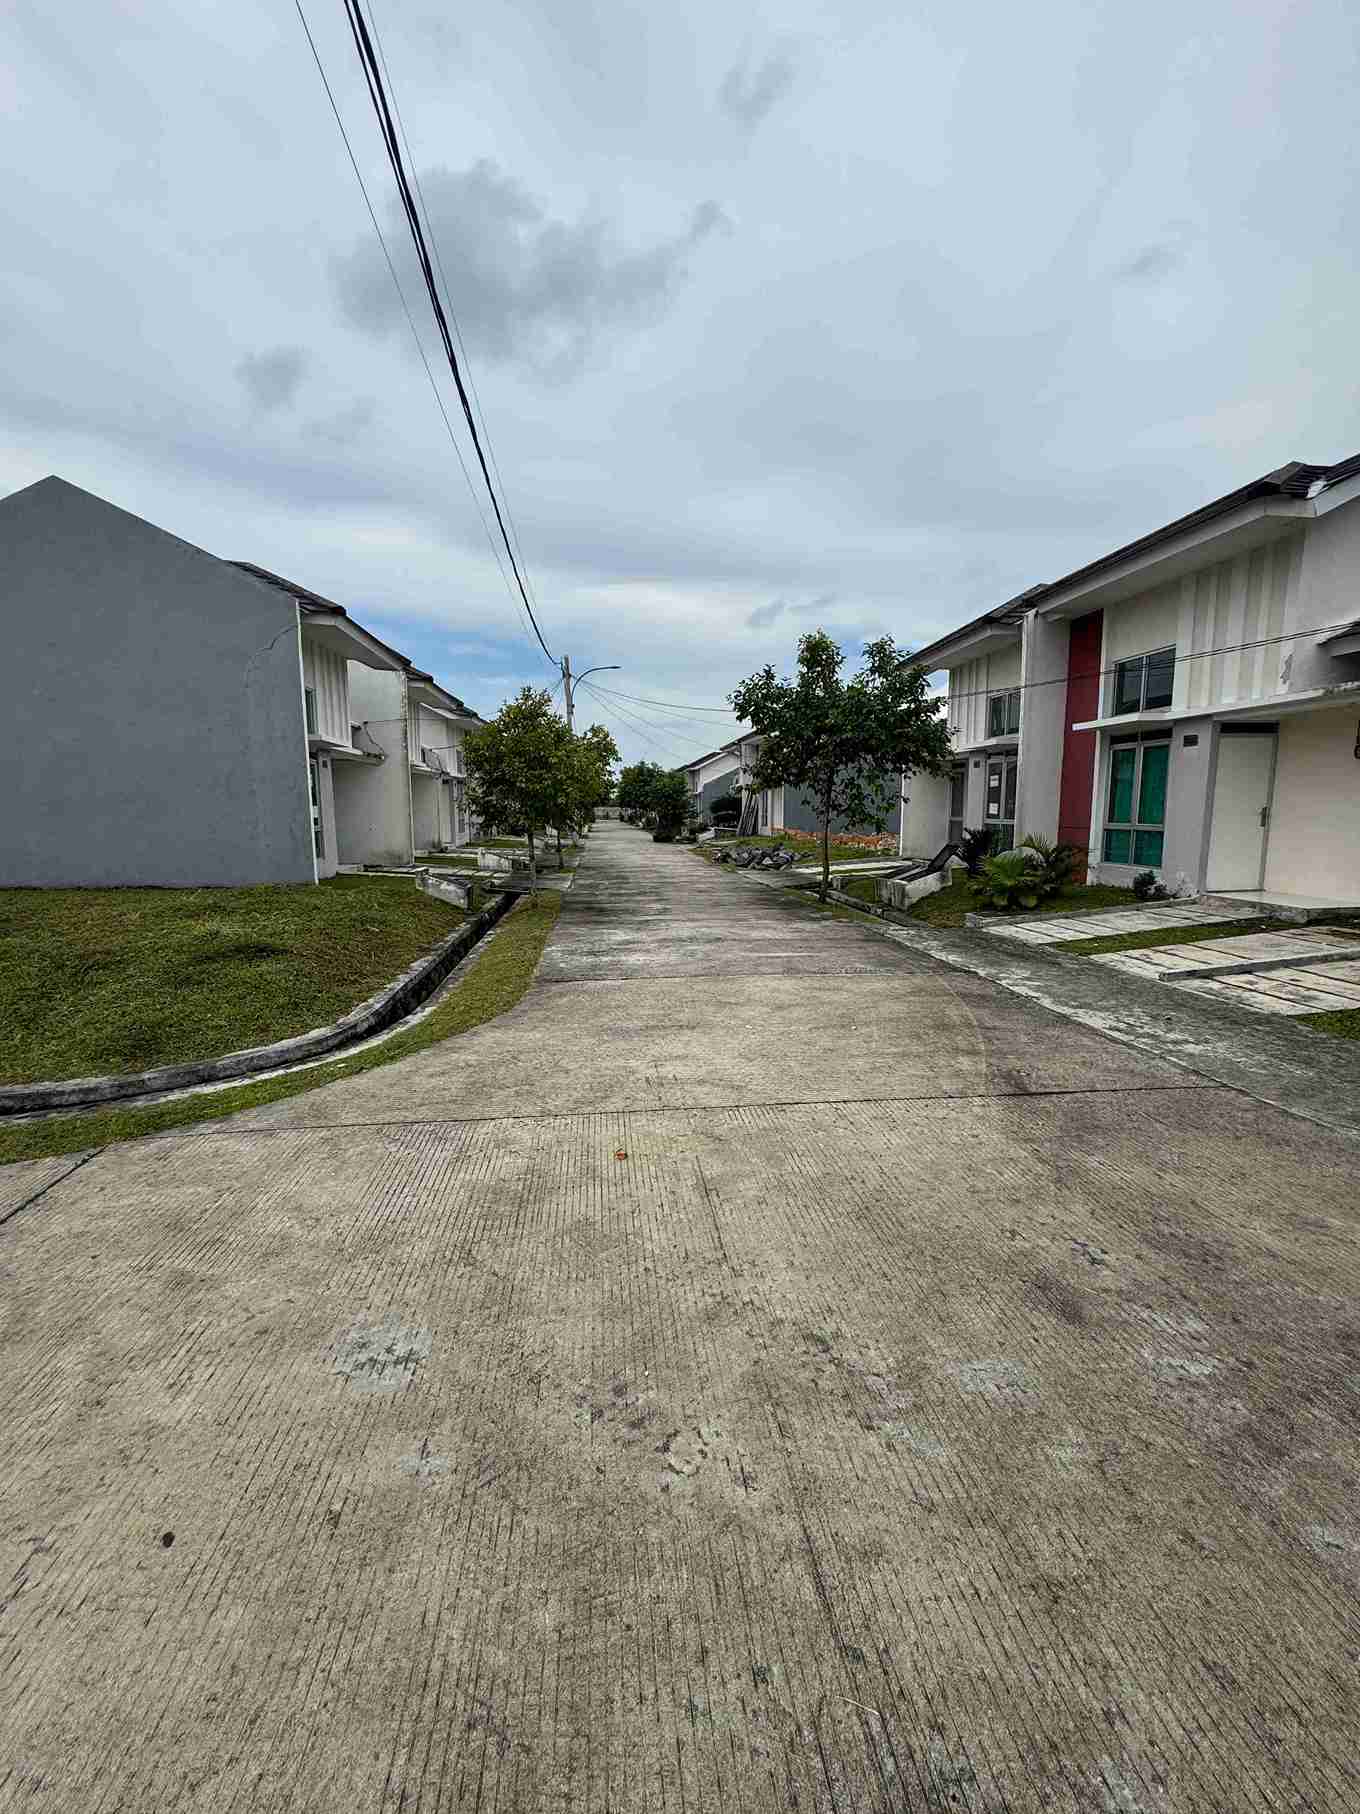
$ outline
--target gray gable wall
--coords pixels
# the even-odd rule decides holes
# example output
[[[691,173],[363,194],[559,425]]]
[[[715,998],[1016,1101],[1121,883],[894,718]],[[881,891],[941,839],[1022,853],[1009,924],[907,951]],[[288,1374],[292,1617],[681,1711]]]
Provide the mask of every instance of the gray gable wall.
[[[295,605],[288,598],[192,545],[56,477],[0,499],[0,608],[5,657],[0,666],[0,886],[218,885],[314,880]]]

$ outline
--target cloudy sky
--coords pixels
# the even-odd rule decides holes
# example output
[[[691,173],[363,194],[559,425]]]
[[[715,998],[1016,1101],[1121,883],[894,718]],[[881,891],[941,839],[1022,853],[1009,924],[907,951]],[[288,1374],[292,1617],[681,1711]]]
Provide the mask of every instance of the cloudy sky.
[[[1360,450],[1360,11],[1344,0],[1063,0],[1037,9],[950,0],[695,0],[684,10],[606,0],[516,0],[488,9],[378,0],[373,11],[549,644],[629,695],[712,706],[764,660],[788,667],[800,633],[821,623],[853,654],[872,633],[914,644],[1292,458],[1324,462]],[[213,551],[270,566],[339,600],[486,712],[519,685],[555,678],[524,635],[421,366],[291,0],[78,5],[11,0],[0,26],[0,122],[5,158],[0,491],[55,471]],[[339,0],[303,2],[431,361],[436,345]],[[716,741],[706,721],[611,700],[609,722],[627,756],[676,761]]]

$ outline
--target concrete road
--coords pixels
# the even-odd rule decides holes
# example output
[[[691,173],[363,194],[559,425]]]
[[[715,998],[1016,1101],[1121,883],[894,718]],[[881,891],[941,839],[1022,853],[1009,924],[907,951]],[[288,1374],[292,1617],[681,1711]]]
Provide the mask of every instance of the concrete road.
[[[1360,1259],[1356,1144],[736,879],[621,826],[600,826],[531,992],[512,1014],[442,1049],[199,1132],[0,1173],[0,1582],[0,1806],[75,1811],[605,1811],[926,1810],[1171,1814],[1360,1808]]]

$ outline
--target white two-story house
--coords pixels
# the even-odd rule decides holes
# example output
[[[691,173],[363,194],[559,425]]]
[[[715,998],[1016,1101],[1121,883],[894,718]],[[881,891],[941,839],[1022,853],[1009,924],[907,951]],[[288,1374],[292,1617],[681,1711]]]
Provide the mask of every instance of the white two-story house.
[[[972,825],[991,824],[1000,848],[1036,831],[1086,850],[1090,878],[1124,885],[1149,868],[1171,888],[1304,908],[1360,906],[1360,464],[1359,456],[1328,467],[1292,463],[984,616],[919,652],[927,666],[947,668],[956,760],[949,788],[914,777],[907,821],[913,850]]]
[[[361,716],[365,674],[397,685],[409,666],[408,659],[357,624],[342,606],[251,562],[229,563],[293,601],[300,617],[302,682],[314,851],[318,879],[336,874],[339,868],[411,860],[403,839],[389,833],[384,816],[373,817],[367,809],[371,800],[386,798],[382,769],[388,754]]]
[[[407,739],[415,850],[455,847],[467,842],[471,834],[466,794],[465,734],[483,724],[479,716],[425,673],[412,668],[406,678]]]
[[[1059,779],[1065,817],[1079,836],[1085,802],[1090,871],[1104,881],[1121,882],[1150,867],[1172,888],[1303,907],[1360,905],[1360,456],[1328,467],[1293,462],[1047,587],[1035,607],[1036,625],[1067,629],[1070,657]]]

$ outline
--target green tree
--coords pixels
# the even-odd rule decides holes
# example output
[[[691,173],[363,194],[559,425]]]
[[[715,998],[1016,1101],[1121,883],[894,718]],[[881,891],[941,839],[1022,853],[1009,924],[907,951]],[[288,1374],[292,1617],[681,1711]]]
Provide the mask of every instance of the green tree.
[[[653,800],[657,784],[663,772],[657,764],[645,760],[622,768],[618,785],[618,800],[621,810],[644,816],[654,810]]]
[[[729,697],[735,712],[763,739],[749,785],[756,791],[779,786],[799,788],[817,813],[822,845],[821,899],[825,900],[829,883],[831,823],[833,815],[874,824],[880,831],[887,822],[897,778],[902,772],[946,773],[951,755],[948,728],[941,718],[942,701],[928,696],[926,671],[887,636],[864,644],[864,665],[848,682],[841,675],[845,657],[831,637],[820,628],[800,638],[796,679],[778,679],[771,665],[744,680]]]
[[[563,720],[554,713],[548,692],[525,687],[486,727],[466,736],[465,747],[469,798],[473,811],[486,823],[524,828],[528,837],[532,892],[537,888],[536,841],[564,810],[571,791],[575,741]]]
[[[657,817],[657,836],[673,839],[683,827],[690,811],[691,795],[686,771],[678,770],[659,771],[653,785],[650,809]]]
[[[608,800],[612,787],[612,768],[620,757],[613,738],[603,726],[593,723],[587,731],[573,738],[564,762],[562,803],[552,822],[556,833],[559,870],[563,865],[561,833],[564,827],[574,835],[580,835],[591,821],[595,808]]]

